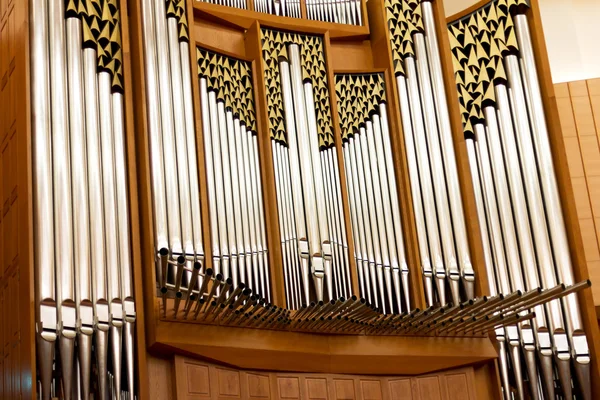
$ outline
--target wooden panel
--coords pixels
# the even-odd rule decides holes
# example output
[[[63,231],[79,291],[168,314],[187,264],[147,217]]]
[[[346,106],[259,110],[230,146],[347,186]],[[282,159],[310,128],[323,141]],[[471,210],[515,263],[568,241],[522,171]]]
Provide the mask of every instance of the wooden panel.
[[[245,371],[219,367],[208,363],[176,355],[174,361],[175,374],[173,378],[176,386],[178,399],[228,399],[232,398],[271,399],[345,400],[350,399],[373,400],[387,399],[394,400],[462,399],[467,400],[475,400],[477,391],[474,371],[472,367],[456,369],[417,377],[363,376],[317,373],[293,373]],[[493,363],[479,367],[478,386],[493,388],[496,377]],[[152,358],[151,379],[171,379],[170,373],[158,374],[157,367],[168,368],[169,361]],[[486,396],[478,398],[497,399],[494,389],[486,389]],[[157,387],[161,393],[165,391]],[[150,391],[154,393],[155,386]]]
[[[306,378],[305,380],[307,388],[307,398],[311,400],[328,400],[327,380],[323,378]]]
[[[440,384],[440,380],[438,376],[431,376],[433,377],[416,378],[416,381],[420,400],[441,400],[442,398]]]
[[[360,384],[362,395],[363,400],[381,400],[383,397],[382,393],[381,380],[360,380]]]
[[[277,379],[279,399],[300,399],[300,394],[299,377],[280,377]]]
[[[354,384],[354,380],[348,379],[333,379],[334,389],[334,395],[336,400],[352,400],[356,399],[356,396]]]
[[[189,378],[184,368],[179,368],[182,366],[177,364],[177,375],[186,378],[176,380],[177,388],[177,393],[173,385],[174,381],[172,371],[172,361],[150,356],[149,356],[147,357],[148,381],[148,392],[152,394],[152,400],[194,399],[194,397],[187,397],[188,386]]]
[[[447,396],[448,400],[464,400],[471,399],[467,383],[467,376],[465,372],[460,374],[448,374],[445,376],[447,392]]]
[[[388,384],[390,395],[391,400],[413,400],[411,380],[407,378],[408,379],[398,379],[388,380]]]
[[[370,41],[348,42],[347,41],[337,42],[332,41],[330,45],[331,52],[328,56],[331,61],[331,64],[334,72],[340,70],[352,70],[365,71],[373,69],[373,61],[370,43]]]
[[[217,399],[230,398],[241,398],[240,376],[238,371],[226,369],[219,368],[215,368],[216,372],[217,380],[217,384],[215,385],[217,390]]]
[[[210,397],[210,390],[209,371],[208,367],[202,365],[198,365],[187,363],[186,366],[186,374],[188,383],[187,388],[188,395],[197,395],[200,397]]]
[[[554,85],[557,98],[558,112],[564,140],[565,151],[572,185],[584,252],[590,277],[594,283],[600,279],[600,79],[571,82]],[[599,285],[593,285],[592,289],[594,304],[600,305],[600,289]]]
[[[270,388],[270,383],[268,375],[263,375],[251,373],[247,373],[246,376],[247,376],[248,394],[250,399],[271,399]]]

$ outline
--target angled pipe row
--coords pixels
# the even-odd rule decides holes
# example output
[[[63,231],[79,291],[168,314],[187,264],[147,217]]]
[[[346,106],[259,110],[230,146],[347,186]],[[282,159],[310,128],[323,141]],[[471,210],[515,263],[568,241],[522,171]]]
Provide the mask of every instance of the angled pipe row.
[[[247,5],[246,0],[194,0],[196,1],[200,1],[209,3],[214,4],[230,7],[242,9],[247,9]],[[257,3],[255,0],[255,7]],[[258,8],[257,11],[259,11]]]
[[[301,9],[300,0],[254,0],[254,7],[255,11],[265,13],[271,14],[279,16],[283,16],[295,18],[302,18],[301,13]]]
[[[295,311],[275,306],[243,283],[233,286],[231,278],[226,279],[209,268],[205,273],[198,273],[203,282],[199,290],[185,294],[185,304],[180,313],[177,306],[165,316],[169,319],[191,321],[221,325],[306,332],[342,334],[441,336],[481,336],[498,329],[532,320],[537,315],[530,310],[590,287],[591,281],[584,281],[570,286],[560,285],[545,291],[540,288],[527,292],[517,291],[509,294],[478,298],[455,305],[449,303],[444,306],[430,307],[424,310],[415,309],[401,313],[382,313],[381,309],[362,298],[352,295],[348,299],[343,296],[326,302],[320,301],[304,305]],[[169,304],[178,302],[179,298],[171,296],[164,301]],[[179,267],[186,268],[182,262]]]
[[[362,26],[362,12],[360,0],[306,0],[306,11],[308,19],[329,22]]]
[[[55,397],[88,399],[92,396],[106,398],[135,398],[135,377],[134,330],[136,317],[133,290],[130,244],[121,42],[119,6],[114,0],[65,3],[45,0],[35,2],[31,8],[31,39],[34,193],[36,297],[36,320],[39,390],[41,399]],[[108,389],[111,375],[114,379],[114,390]],[[91,374],[95,364],[97,375]]]

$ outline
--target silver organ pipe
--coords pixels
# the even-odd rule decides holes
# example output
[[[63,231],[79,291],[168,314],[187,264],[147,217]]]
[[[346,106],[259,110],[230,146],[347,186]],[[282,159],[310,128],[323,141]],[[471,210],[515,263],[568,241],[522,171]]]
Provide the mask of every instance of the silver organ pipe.
[[[224,6],[242,9],[247,9],[247,4],[246,0],[195,0]],[[256,11],[263,12],[267,12],[265,8],[267,5],[265,0],[255,0],[254,3]],[[273,5],[270,2],[269,5]]]
[[[481,156],[484,146],[489,154],[490,171],[482,174],[484,160],[480,159],[479,172],[472,166],[473,179],[480,179],[485,192],[495,190],[496,196],[487,195],[486,212],[490,229],[482,234],[484,241],[489,240],[496,260],[496,276],[500,291],[510,290],[503,281],[511,281],[513,291],[522,288],[527,290],[540,286],[547,290],[561,282],[569,286],[573,281],[573,274],[541,96],[527,20],[523,12],[527,12],[527,3],[515,0],[497,0],[449,25],[449,35],[454,59],[455,75],[461,102],[465,135],[476,135],[476,146]],[[524,354],[526,370],[519,371],[513,360],[512,369],[502,364],[503,374],[513,374],[514,383],[529,382],[532,398],[553,398],[559,393],[565,398],[591,399],[590,356],[576,297],[568,296],[561,301],[553,300],[544,306],[535,306],[535,319],[520,324],[519,329],[506,328],[509,343],[513,341],[522,348],[512,359]],[[506,253],[507,270],[503,271],[497,258]],[[504,237],[503,245],[493,246],[499,231]],[[521,384],[516,386],[518,395],[523,398],[527,389]],[[496,209],[500,210],[497,230],[493,227]],[[509,383],[503,382],[505,397],[510,395]]]
[[[147,94],[148,124],[152,186],[152,198],[155,234],[156,268],[157,286],[163,299],[163,315],[173,312],[176,316],[181,312],[187,317],[203,281],[204,274],[199,274],[204,265],[203,237],[199,193],[199,186],[191,74],[191,60],[185,3],[172,1],[161,3],[143,1],[141,5],[144,40],[145,79]],[[172,303],[167,302],[169,298],[176,298]],[[172,304],[173,308],[168,310],[168,304]]]
[[[386,0],[385,6],[395,70],[397,88],[399,97],[413,203],[417,225],[417,234],[426,299],[430,305],[435,301],[433,280],[439,302],[445,304],[449,298],[445,291],[448,284],[453,303],[475,296],[474,271],[471,263],[455,157],[437,39],[432,6],[428,1],[419,2],[408,0]]]
[[[135,307],[130,249],[123,93],[122,58],[119,7],[115,0],[64,3],[52,0],[38,2],[32,10],[32,88],[34,162],[34,202],[36,253],[36,274],[40,282],[37,288],[37,344],[41,400],[57,396],[64,398],[135,398],[135,363],[134,340]],[[126,379],[121,378],[122,359],[125,365]],[[58,342],[58,353],[54,354],[54,341]]]
[[[361,295],[370,297],[373,292],[374,302],[382,312],[399,313],[410,310],[408,271],[405,254],[396,181],[392,157],[387,118],[385,85],[382,74],[338,74],[336,78],[336,90],[345,157],[348,186],[356,193],[349,200],[351,210],[354,236],[358,238],[356,258],[360,278],[362,269]],[[364,278],[373,270],[361,268],[364,254],[361,225],[366,228],[366,258],[373,257],[376,272],[371,274],[370,281]],[[356,144],[354,151],[361,156],[353,158],[349,153]],[[355,187],[355,175],[359,177]],[[367,194],[361,196],[357,192]],[[363,210],[362,214],[356,210]]]
[[[263,29],[261,33],[263,56],[266,61],[265,78],[268,84],[267,103],[276,117],[270,119],[270,126],[276,182],[276,190],[287,307],[296,309],[313,301],[334,300],[351,294],[351,282],[348,262],[346,230],[341,199],[338,162],[333,140],[325,63],[322,38]]]
[[[208,184],[209,208],[215,271],[226,279],[230,278],[232,287],[247,286],[256,294],[270,301],[270,277],[267,259],[267,249],[257,140],[251,68],[249,63],[198,48],[197,53],[200,94]],[[214,288],[221,295],[225,295],[220,288]]]

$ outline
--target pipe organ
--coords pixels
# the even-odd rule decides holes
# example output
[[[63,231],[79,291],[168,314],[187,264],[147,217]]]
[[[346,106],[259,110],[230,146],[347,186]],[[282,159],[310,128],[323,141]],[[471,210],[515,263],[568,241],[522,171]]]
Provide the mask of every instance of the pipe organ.
[[[0,2],[0,381],[0,398],[63,399],[143,399],[173,396],[160,388],[172,387],[178,397],[311,398],[372,398],[463,398],[592,400],[600,393],[598,361],[600,338],[571,186],[549,76],[537,0],[485,0],[446,22],[441,0],[36,0]],[[424,389],[433,380],[441,385],[435,390]],[[210,359],[218,368],[193,361]]]
[[[381,305],[381,311],[399,312],[411,310],[408,277],[409,272],[406,260],[398,197],[398,190],[394,170],[386,105],[386,90],[383,74],[357,75],[336,75],[336,90],[344,151],[344,159],[352,220],[352,229],[355,245],[355,257],[358,271],[361,295],[377,306]]]
[[[438,42],[431,1],[389,0],[385,2],[386,17],[390,36],[394,73],[396,77],[412,193],[426,298],[429,305],[434,303],[434,281],[438,299],[442,305],[451,299],[455,303],[460,302],[461,298],[473,299],[475,292],[474,283],[475,279],[466,232],[463,209],[447,105],[440,60]],[[447,283],[450,289],[449,297],[446,292]]]
[[[322,39],[315,36],[301,35],[264,29],[261,32],[262,51],[265,67],[265,82],[267,86],[267,104],[269,108],[269,125],[276,180],[280,233],[284,258],[283,264],[286,286],[287,304],[296,309],[314,299],[318,301],[350,296],[350,281],[345,226],[341,211],[339,188],[339,173],[337,157],[334,151],[329,97]]]
[[[527,18],[524,13],[528,6],[527,2],[499,0],[492,2],[448,26],[462,119],[485,250],[490,293],[507,293],[511,291],[553,286],[558,282],[571,283],[574,278],[550,146]],[[510,391],[510,381],[515,380],[518,398],[525,398],[526,389],[532,398],[556,398],[555,372],[564,398],[573,398],[572,381],[580,398],[591,399],[590,356],[577,299],[571,295],[560,302],[556,300],[536,309],[536,318],[530,322],[508,327],[495,333],[500,346],[501,377],[506,397]],[[528,381],[530,388],[523,387]]]
[[[125,136],[120,9],[115,1],[62,2],[58,1],[39,1],[32,5],[31,41],[33,129],[33,179],[35,227],[36,309],[36,325],[40,396],[44,399],[53,397],[90,399],[92,381],[98,396],[133,397],[135,392],[135,350],[134,333],[136,310],[133,296],[127,166],[125,151]]]
[[[234,59],[197,48],[198,73],[200,84],[204,145],[207,167],[209,204],[213,247],[213,267],[216,274],[221,273],[225,279],[231,278],[233,287],[237,287],[239,283],[245,283],[254,288],[256,294],[261,294],[266,300],[270,300],[270,286],[260,170],[256,132],[251,65],[243,61]]]

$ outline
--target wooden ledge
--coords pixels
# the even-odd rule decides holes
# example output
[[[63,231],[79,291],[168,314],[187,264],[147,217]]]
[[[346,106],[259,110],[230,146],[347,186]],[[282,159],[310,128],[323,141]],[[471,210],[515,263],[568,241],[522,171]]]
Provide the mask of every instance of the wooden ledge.
[[[288,17],[278,16],[270,14],[218,5],[199,1],[194,1],[194,14],[195,18],[203,18],[238,29],[245,30],[249,29],[257,20],[261,26],[272,28],[310,34],[324,34],[328,31],[331,38],[361,39],[369,39],[369,33],[368,20],[363,18],[363,23],[368,25],[359,26],[318,21]]]
[[[415,375],[487,361],[497,357],[497,353],[489,338],[408,337],[370,336],[341,336],[227,327],[159,321],[156,327],[156,339],[150,346],[150,350],[158,353],[169,354],[177,353],[245,369],[306,372],[388,375]]]

